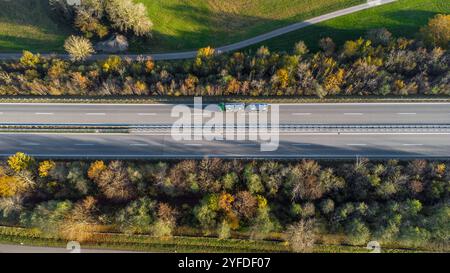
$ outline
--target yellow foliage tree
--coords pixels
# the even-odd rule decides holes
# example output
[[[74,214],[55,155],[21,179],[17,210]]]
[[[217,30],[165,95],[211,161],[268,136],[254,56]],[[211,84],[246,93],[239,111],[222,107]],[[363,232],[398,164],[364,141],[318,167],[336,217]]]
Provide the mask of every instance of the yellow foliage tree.
[[[38,63],[39,63],[40,59],[40,55],[38,54],[34,55],[34,54],[28,51],[23,51],[22,57],[19,60],[22,65],[28,68],[35,68]]]
[[[334,74],[329,75],[326,79],[324,84],[325,88],[329,94],[334,94],[339,93],[341,84],[342,84],[345,74],[345,70],[343,69],[338,69],[338,71]]]
[[[155,64],[153,60],[149,59],[145,62],[145,68],[146,72],[152,72],[155,66]]]
[[[0,197],[11,197],[22,191],[25,187],[26,185],[23,181],[23,180],[18,177],[14,176],[10,176],[4,175],[0,177]]]
[[[40,162],[39,167],[39,176],[42,177],[47,177],[49,175],[49,171],[55,167],[55,162],[54,162],[50,160],[46,161]]]
[[[441,175],[445,173],[446,167],[447,166],[443,163],[439,164],[436,167],[436,172]]]
[[[258,208],[263,209],[267,207],[268,203],[267,199],[264,197],[260,195],[258,195],[256,196],[258,204]]]
[[[110,72],[118,72],[120,69],[122,65],[122,59],[118,56],[112,55],[114,56],[110,56],[103,62],[102,66],[102,70],[107,73]]]
[[[422,28],[421,32],[424,37],[426,41],[436,46],[444,48],[449,48],[450,40],[450,14],[437,14],[436,16],[429,20],[428,25]]]
[[[279,87],[283,89],[287,88],[287,87],[289,83],[289,72],[285,69],[280,69],[276,71],[277,80],[278,78]]]
[[[29,156],[24,153],[20,152],[19,152],[14,155],[9,157],[8,160],[8,164],[13,171],[18,172],[25,170],[32,164],[33,160],[33,158]]]
[[[231,194],[227,193],[222,193],[219,199],[219,207],[225,211],[226,212],[231,212],[232,208],[232,203],[234,202],[234,198]]]
[[[208,47],[202,48],[199,49],[197,53],[197,58],[208,58],[213,56],[215,52],[215,49],[209,46]]]
[[[104,162],[102,161],[96,161],[91,164],[89,169],[88,172],[88,177],[93,180],[95,180],[99,175],[102,171],[106,169],[106,166]]]

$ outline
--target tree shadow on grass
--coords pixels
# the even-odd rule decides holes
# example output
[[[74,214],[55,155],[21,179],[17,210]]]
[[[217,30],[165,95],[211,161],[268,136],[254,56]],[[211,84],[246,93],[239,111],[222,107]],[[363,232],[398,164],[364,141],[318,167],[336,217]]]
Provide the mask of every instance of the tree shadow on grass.
[[[0,1],[0,23],[6,23],[7,29],[0,29],[0,50],[2,52],[27,49],[40,51],[41,50],[47,51],[55,49],[61,46],[63,39],[70,31],[67,27],[59,24],[51,18],[50,8],[47,0],[14,0],[12,1]],[[20,33],[20,29],[11,29],[10,25],[21,27],[26,27],[30,34]],[[56,38],[49,41],[46,36]],[[5,46],[10,44],[12,46]]]
[[[223,46],[251,38],[256,36],[293,23],[299,22],[298,15],[282,19],[273,19],[227,12],[215,12],[205,8],[188,5],[175,5],[168,8],[174,18],[183,18],[190,27],[177,30],[175,33],[170,35],[154,30],[152,34],[152,38],[146,41],[132,42],[131,51],[159,53],[171,51],[189,51],[208,46],[217,47]],[[327,7],[335,9],[338,7]]]

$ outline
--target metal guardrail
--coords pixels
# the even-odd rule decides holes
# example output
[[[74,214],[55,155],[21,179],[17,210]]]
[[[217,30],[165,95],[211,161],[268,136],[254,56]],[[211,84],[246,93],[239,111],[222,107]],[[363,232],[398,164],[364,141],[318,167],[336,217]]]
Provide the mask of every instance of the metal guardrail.
[[[450,124],[436,124],[432,125],[410,124],[405,125],[403,124],[384,124],[362,125],[349,125],[347,124],[343,125],[335,124],[331,125],[323,124],[281,124],[274,127],[266,126],[268,127],[263,127],[248,125],[236,125],[228,127],[237,131],[241,130],[244,131],[255,131],[260,128],[284,132],[363,132],[441,132],[450,133]],[[129,130],[134,133],[153,132],[163,132],[170,131],[172,127],[171,125],[142,125],[140,126],[134,126]],[[202,128],[201,126],[191,126],[191,129]]]
[[[340,132],[344,133],[349,132],[441,132],[450,133],[450,124],[358,124],[282,124],[272,127],[270,124],[266,126],[250,125],[246,123],[241,125],[232,125],[222,128],[229,128],[238,131],[250,131],[260,129],[266,129],[274,131],[285,132]],[[46,132],[51,131],[58,132],[114,133],[123,133],[168,132],[172,130],[173,125],[165,124],[109,124],[0,124],[0,131],[19,131]],[[203,128],[203,126],[191,126],[191,129]]]

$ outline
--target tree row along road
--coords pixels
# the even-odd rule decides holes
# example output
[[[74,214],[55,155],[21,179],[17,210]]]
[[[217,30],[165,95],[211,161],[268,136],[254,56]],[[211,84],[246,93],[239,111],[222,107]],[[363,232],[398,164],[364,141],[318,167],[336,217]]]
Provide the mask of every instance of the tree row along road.
[[[368,2],[363,4],[340,10],[319,16],[300,22],[289,25],[252,38],[232,44],[217,48],[217,53],[225,53],[235,51],[282,35],[294,31],[325,21],[335,18],[378,6],[394,2],[397,0],[369,0]],[[134,59],[140,56],[150,56],[155,60],[170,60],[194,58],[198,51],[188,51],[186,52],[167,53],[157,54],[138,54],[121,55],[124,57],[128,57]],[[19,59],[22,55],[18,53],[0,53],[0,59],[2,60]],[[95,60],[107,58],[108,55],[102,54],[98,54],[91,57],[92,60]],[[53,55],[64,59],[69,57],[65,54],[57,54]],[[47,57],[52,54],[42,54],[42,56]]]

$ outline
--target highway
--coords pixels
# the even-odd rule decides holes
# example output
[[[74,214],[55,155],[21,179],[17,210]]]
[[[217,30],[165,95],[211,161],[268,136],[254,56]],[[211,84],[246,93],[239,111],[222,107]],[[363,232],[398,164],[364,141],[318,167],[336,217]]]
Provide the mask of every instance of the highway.
[[[279,104],[280,114],[280,123],[285,124],[405,124],[450,124],[450,103],[363,103],[359,104],[351,103],[339,103],[337,104]],[[0,104],[0,124],[80,124],[172,124],[177,118],[171,117],[171,111],[174,105],[162,104],[136,104],[132,105],[122,104]]]
[[[175,141],[168,133],[145,133],[143,134],[117,134],[113,135],[99,134],[0,134],[0,156],[8,156],[18,151],[24,152],[37,157],[48,158],[106,158],[111,159],[120,158],[125,159],[140,158],[147,159],[220,157],[221,158],[352,158],[358,157],[383,158],[450,158],[450,134],[433,134],[407,133],[403,134],[327,133],[281,133],[279,147],[275,152],[260,152],[260,142],[247,140],[199,141]]]
[[[358,157],[381,158],[450,158],[450,129],[399,129],[385,130],[376,128],[369,130],[363,129],[291,130],[280,130],[278,150],[261,152],[261,141],[243,140],[173,140],[169,130],[137,130],[122,134],[66,133],[28,133],[6,132],[0,134],[0,156],[5,157],[19,151],[41,158],[50,158],[161,159],[200,158],[209,157],[232,158],[278,158],[283,159],[306,158],[353,158]],[[343,104],[280,104],[280,124],[289,124],[297,126],[326,124],[351,125],[358,127],[377,124],[389,124],[399,127],[405,124],[420,125],[450,126],[450,103],[412,103],[408,104],[388,103]],[[173,105],[160,105],[74,104],[0,104],[0,124],[135,124],[139,125],[170,124],[176,119],[169,116]]]

